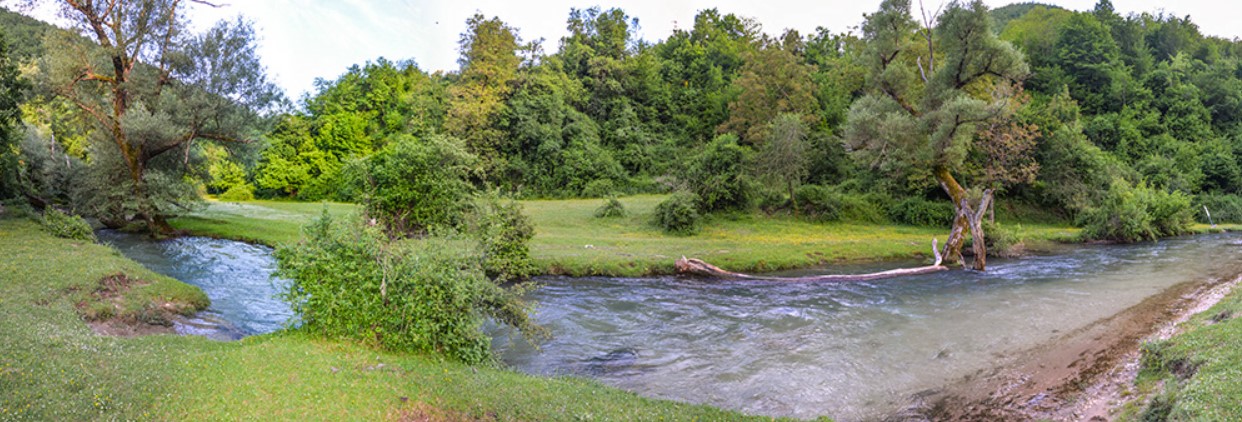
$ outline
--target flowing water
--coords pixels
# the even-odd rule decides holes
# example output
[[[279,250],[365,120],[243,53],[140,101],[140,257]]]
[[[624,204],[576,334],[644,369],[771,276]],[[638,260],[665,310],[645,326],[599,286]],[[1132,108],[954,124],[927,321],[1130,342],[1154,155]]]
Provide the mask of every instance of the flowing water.
[[[276,267],[271,248],[234,241],[197,237],[184,237],[160,241],[154,241],[145,236],[106,230],[97,233],[101,242],[110,244],[129,258],[156,272],[201,288],[211,300],[210,308],[190,319],[176,322],[175,327],[178,333],[200,335],[223,340],[237,339],[244,336],[271,332],[281,328],[293,316],[289,306],[275,296],[287,286],[287,281],[271,277]]]
[[[702,403],[759,414],[801,417],[829,416],[842,420],[879,420],[907,406],[910,397],[995,365],[1000,360],[1122,311],[1183,281],[1204,281],[1223,270],[1236,271],[1242,250],[1238,235],[1222,234],[1174,239],[1136,245],[1072,247],[1062,254],[1011,260],[990,260],[988,273],[956,271],[881,281],[831,284],[780,284],[768,282],[713,282],[665,278],[545,278],[530,298],[538,303],[537,321],[550,328],[555,337],[537,350],[499,331],[495,342],[506,362],[527,373],[583,375],[647,396]],[[832,268],[831,272],[867,272],[900,264]]]
[[[666,277],[629,279],[603,278],[545,278],[529,298],[538,303],[537,320],[552,331],[554,338],[536,350],[503,330],[492,330],[503,359],[515,368],[537,374],[585,376],[648,396],[708,404],[757,414],[802,417],[830,416],[842,420],[877,420],[905,408],[913,394],[935,389],[1132,306],[1179,283],[1242,271],[1242,235],[1218,234],[1123,246],[1074,246],[1057,255],[991,261],[988,273],[954,271],[881,281],[825,284],[784,284],[768,282],[713,282]],[[288,306],[275,297],[288,282],[270,277],[275,267],[270,248],[231,241],[192,237],[160,241],[105,230],[100,239],[153,270],[203,288],[212,301],[211,308],[190,321],[177,324],[178,332],[228,339],[274,331],[292,318]],[[868,272],[903,265],[901,263],[831,268],[828,272]]]

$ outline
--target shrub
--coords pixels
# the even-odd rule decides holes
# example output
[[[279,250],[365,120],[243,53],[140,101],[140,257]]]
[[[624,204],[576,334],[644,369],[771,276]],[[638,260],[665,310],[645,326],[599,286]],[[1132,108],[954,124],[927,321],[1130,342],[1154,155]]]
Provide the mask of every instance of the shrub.
[[[842,204],[839,195],[828,188],[816,185],[804,185],[795,190],[795,197],[801,213],[814,221],[835,221],[840,219]]]
[[[930,201],[922,198],[912,197],[896,203],[888,212],[889,216],[893,221],[905,224],[930,227],[942,227],[951,225],[955,216],[953,205],[946,201]]]
[[[618,218],[627,216],[627,212],[622,203],[615,197],[608,197],[602,206],[596,209],[594,216],[597,218]]]
[[[1152,188],[1145,183],[1134,186],[1122,179],[1117,179],[1113,183],[1098,206],[1086,210],[1079,222],[1084,227],[1083,236],[1089,240],[1111,240],[1129,242],[1155,239],[1162,236],[1169,236],[1187,233],[1193,218],[1193,211],[1190,207],[1190,198],[1179,192],[1169,192]]]
[[[452,138],[436,136],[421,140],[404,134],[395,138],[383,149],[364,160],[352,162],[350,168],[342,172],[343,176],[362,191],[362,203],[367,214],[383,223],[392,233],[421,234],[437,227],[459,227],[470,208],[474,189],[468,180],[476,160],[459,142]]]
[[[219,200],[230,201],[250,201],[255,199],[254,190],[253,186],[247,183],[241,183],[243,184],[234,185],[228,188],[229,189],[219,196]]]
[[[96,238],[91,226],[83,219],[79,216],[66,214],[54,208],[49,207],[44,212],[40,220],[41,225],[51,234],[57,237],[76,240],[89,241],[94,242]]]
[[[674,193],[664,201],[657,205],[654,211],[653,223],[668,233],[682,235],[691,235],[697,233],[699,229],[701,217],[698,211],[699,198],[697,194],[682,191]]]
[[[582,194],[584,197],[593,198],[600,198],[616,194],[616,190],[614,183],[611,179],[598,179],[587,183],[583,189]]]
[[[1192,210],[1196,217],[1197,221],[1204,223],[1242,223],[1242,197],[1235,195],[1207,194],[1200,194],[1195,201],[1195,205]],[[1204,206],[1211,212],[1211,220],[1203,210]]]
[[[754,189],[746,171],[746,164],[751,156],[749,149],[738,144],[736,135],[726,134],[717,137],[691,162],[687,180],[691,191],[699,196],[703,211],[742,210],[747,209],[751,206],[754,194]]]
[[[283,296],[301,319],[300,329],[322,337],[351,339],[386,349],[440,354],[471,364],[491,360],[490,338],[481,331],[487,318],[518,328],[531,339],[544,333],[529,317],[530,306],[520,299],[524,288],[508,289],[488,280],[475,243],[456,237],[435,236],[417,240],[392,240],[378,228],[363,223],[359,217],[340,222],[325,213],[306,227],[304,240],[277,248],[278,274],[292,281]]]
[[[482,253],[482,265],[487,276],[495,281],[504,282],[524,279],[535,273],[536,269],[529,255],[529,241],[533,238],[534,228],[528,217],[523,214],[521,206],[518,202],[502,198],[495,194],[489,193],[478,197],[475,201],[470,225],[471,233],[479,243],[479,247]]]
[[[985,219],[982,224],[983,232],[985,236],[985,241],[990,255],[1005,257],[1010,257],[1019,253],[1020,249],[1014,250],[1024,241],[1016,228],[1012,228]]]

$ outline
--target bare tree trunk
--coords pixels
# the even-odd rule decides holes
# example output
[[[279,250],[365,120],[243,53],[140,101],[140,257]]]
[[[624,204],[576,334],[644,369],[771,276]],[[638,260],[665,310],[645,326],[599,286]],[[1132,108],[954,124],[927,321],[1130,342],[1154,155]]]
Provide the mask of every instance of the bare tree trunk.
[[[984,191],[983,196],[980,202],[978,211],[973,212],[967,203],[963,208],[971,226],[972,240],[972,244],[974,255],[973,269],[980,271],[986,271],[986,247],[985,234],[982,227],[984,213],[989,210],[993,197],[993,191],[990,189]]]
[[[934,170],[935,176],[951,199],[956,212],[949,238],[946,241],[942,255],[945,262],[955,263],[964,267],[965,265],[961,252],[965,239],[965,235],[969,228],[969,222],[967,218],[962,212],[962,205],[966,204],[967,196],[966,190],[957,182],[948,169],[942,166],[937,166]]]

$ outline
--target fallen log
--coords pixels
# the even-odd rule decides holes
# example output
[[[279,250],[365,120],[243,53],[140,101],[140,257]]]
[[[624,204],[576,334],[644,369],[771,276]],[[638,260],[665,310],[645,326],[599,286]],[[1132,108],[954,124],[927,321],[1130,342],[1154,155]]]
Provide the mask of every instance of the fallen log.
[[[941,265],[942,258],[937,246],[937,241],[933,239],[933,252],[935,256],[935,264],[928,266],[891,270],[865,274],[844,274],[797,277],[765,277],[727,271],[699,259],[683,257],[676,262],[675,269],[678,274],[723,279],[731,279],[782,282],[810,283],[815,282],[834,282],[867,281],[925,274],[948,270],[948,267]]]

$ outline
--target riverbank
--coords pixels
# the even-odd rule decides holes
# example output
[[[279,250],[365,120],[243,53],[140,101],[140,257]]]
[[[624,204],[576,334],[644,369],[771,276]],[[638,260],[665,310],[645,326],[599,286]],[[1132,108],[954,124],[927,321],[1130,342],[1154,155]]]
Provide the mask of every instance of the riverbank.
[[[630,277],[673,273],[675,260],[682,256],[699,258],[733,271],[756,273],[848,263],[891,260],[930,259],[932,239],[948,236],[944,228],[852,223],[815,223],[788,216],[762,216],[743,214],[710,217],[700,234],[693,236],[669,236],[649,223],[655,206],[665,198],[656,194],[620,198],[628,213],[627,217],[599,219],[593,213],[604,202],[598,199],[521,201],[523,207],[535,226],[536,234],[530,245],[532,257],[545,273],[553,275]],[[251,201],[239,203],[210,201],[205,210],[172,220],[174,227],[194,234],[257,242],[269,245],[297,241],[300,226],[321,214],[326,204],[266,201]],[[1076,241],[1079,230],[1062,223],[1012,221],[1001,215],[1001,222],[1029,251],[1044,249],[1056,243]],[[355,205],[328,203],[328,211],[335,215],[345,215],[356,209]]]
[[[587,380],[567,378],[543,378],[487,367],[470,367],[431,357],[380,352],[356,345],[312,339],[293,333],[249,337],[235,342],[218,342],[195,336],[151,335],[129,338],[99,335],[91,330],[77,309],[78,294],[118,271],[153,284],[179,283],[148,271],[105,246],[50,237],[31,221],[0,217],[0,338],[0,420],[217,420],[221,419],[338,420],[700,420],[769,420],[703,406],[650,399]]]

